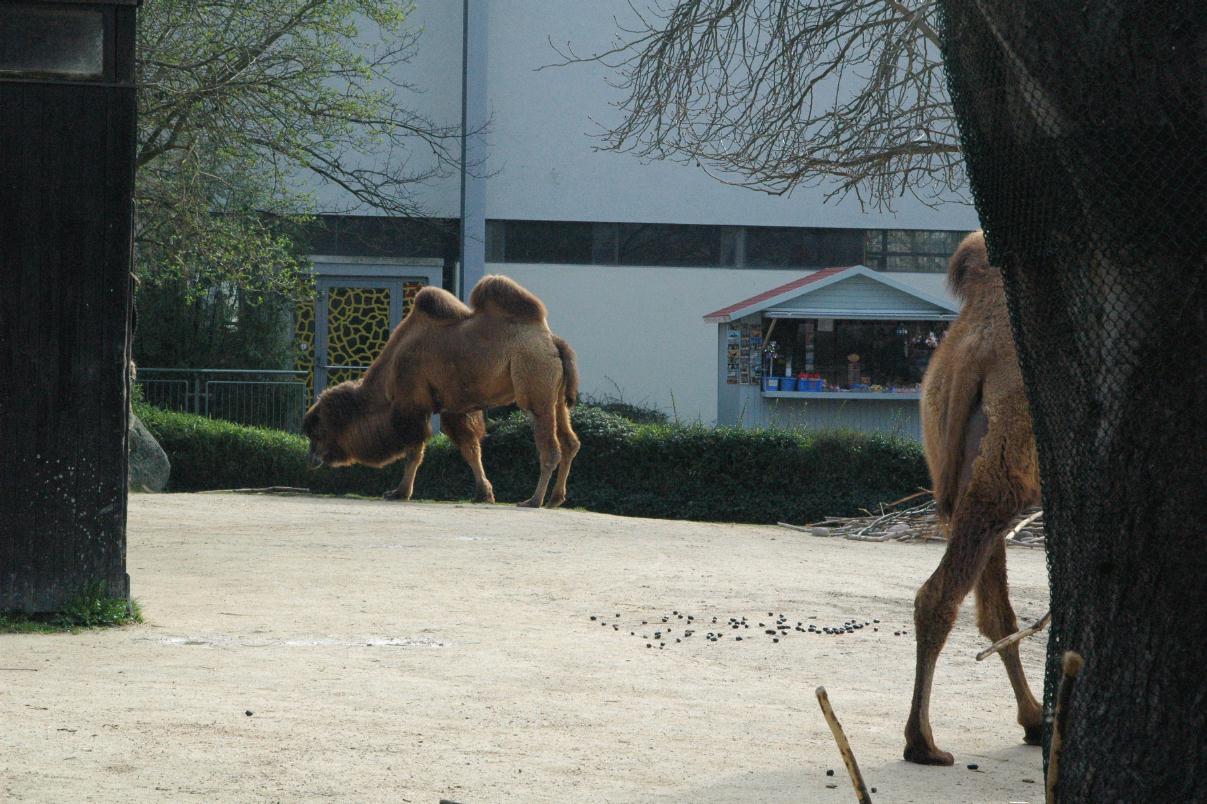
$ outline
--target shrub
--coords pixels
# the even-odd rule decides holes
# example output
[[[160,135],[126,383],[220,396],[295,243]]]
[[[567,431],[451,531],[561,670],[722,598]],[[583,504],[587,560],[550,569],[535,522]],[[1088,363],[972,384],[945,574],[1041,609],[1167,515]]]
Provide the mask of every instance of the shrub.
[[[800,432],[660,424],[636,425],[627,419],[592,406],[575,407],[572,418],[583,445],[570,477],[569,505],[599,512],[664,518],[765,523],[779,521],[806,522],[828,515],[850,514],[905,495],[928,482],[920,445],[894,436],[848,432]],[[306,440],[290,434],[253,428],[140,406],[139,414],[173,461],[170,489],[178,491],[279,485],[303,487],[320,492],[376,496],[399,483],[402,462],[380,470],[359,467],[306,470]],[[499,500],[522,500],[530,495],[538,474],[537,453],[525,415],[517,413],[495,422],[484,445],[484,464]],[[473,490],[472,476],[455,447],[442,435],[431,441],[416,483],[415,498],[442,500],[467,499]]]
[[[607,401],[593,401],[588,403],[589,406],[620,416],[634,423],[641,424],[666,424],[669,420],[666,414],[656,409],[643,407],[619,400],[609,400]]]

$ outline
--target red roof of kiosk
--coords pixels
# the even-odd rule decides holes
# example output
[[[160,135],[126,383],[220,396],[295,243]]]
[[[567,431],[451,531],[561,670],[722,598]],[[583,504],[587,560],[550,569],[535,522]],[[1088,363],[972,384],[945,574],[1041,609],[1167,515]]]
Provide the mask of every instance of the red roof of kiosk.
[[[703,318],[710,319],[720,319],[725,318],[736,312],[750,307],[762,302],[806,286],[810,284],[842,272],[848,270],[851,266],[824,268],[823,269],[801,278],[771,289],[736,303],[707,314]]]

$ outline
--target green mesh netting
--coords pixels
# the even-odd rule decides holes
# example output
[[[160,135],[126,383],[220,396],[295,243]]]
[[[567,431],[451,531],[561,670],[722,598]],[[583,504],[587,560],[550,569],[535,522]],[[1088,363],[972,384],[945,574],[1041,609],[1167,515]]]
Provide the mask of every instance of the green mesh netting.
[[[1060,777],[1060,801],[1207,801],[1207,412],[1207,17],[1204,2],[1003,2],[948,0],[943,3],[945,60],[976,201],[994,263],[1002,266],[1041,459],[1053,612],[1045,699],[1052,701],[1061,652],[1074,648],[1087,659],[1071,705]]]

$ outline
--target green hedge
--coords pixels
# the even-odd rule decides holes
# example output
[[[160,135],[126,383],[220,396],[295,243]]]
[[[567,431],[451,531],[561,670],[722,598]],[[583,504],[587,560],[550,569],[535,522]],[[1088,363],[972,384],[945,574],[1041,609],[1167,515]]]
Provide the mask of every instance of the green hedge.
[[[606,513],[676,519],[765,523],[779,521],[806,522],[828,515],[848,515],[906,495],[929,481],[919,444],[892,436],[842,432],[797,432],[636,423],[591,406],[578,406],[572,418],[583,445],[570,477],[568,505]],[[140,406],[137,411],[172,460],[170,490],[185,491],[279,485],[305,487],[317,492],[376,496],[399,483],[402,462],[380,470],[358,467],[310,471],[305,467],[306,441],[298,436]],[[493,425],[484,445],[484,463],[499,501],[516,501],[529,497],[538,475],[537,455],[526,418],[519,413]],[[441,435],[430,444],[416,483],[416,499],[465,500],[473,490],[472,476],[454,446]]]

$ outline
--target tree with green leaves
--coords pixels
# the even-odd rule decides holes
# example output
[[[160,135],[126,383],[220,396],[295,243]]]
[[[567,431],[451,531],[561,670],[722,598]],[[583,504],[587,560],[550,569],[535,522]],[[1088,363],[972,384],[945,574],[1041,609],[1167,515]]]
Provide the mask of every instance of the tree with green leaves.
[[[422,214],[413,191],[424,182],[457,169],[461,128],[432,120],[405,105],[415,88],[402,78],[415,50],[419,33],[406,22],[412,4],[403,0],[153,0],[140,10],[138,37],[139,136],[137,146],[136,225],[136,271],[148,303],[152,287],[158,289],[153,307],[161,311],[176,309],[206,328],[217,311],[243,309],[245,321],[257,316],[252,308],[266,298],[304,298],[310,285],[293,224],[315,207],[314,187],[326,185],[340,189],[352,208],[397,216]],[[279,319],[280,309],[264,315]]]

